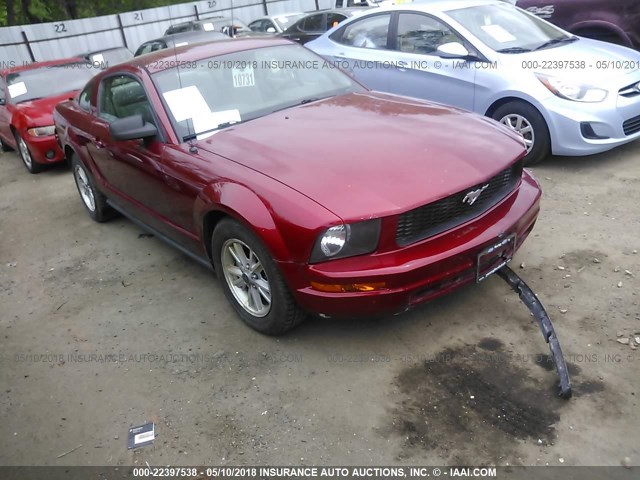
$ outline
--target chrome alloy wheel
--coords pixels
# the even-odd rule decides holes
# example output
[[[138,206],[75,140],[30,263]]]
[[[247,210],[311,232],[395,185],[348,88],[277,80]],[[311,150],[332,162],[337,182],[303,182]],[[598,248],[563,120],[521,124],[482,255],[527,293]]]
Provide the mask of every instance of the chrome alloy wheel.
[[[77,165],[75,168],[74,174],[78,189],[81,197],[85,205],[91,212],[95,212],[96,207],[94,194],[86,173],[81,166]]]
[[[32,158],[26,143],[22,137],[19,137],[18,140],[20,154],[23,161],[29,170],[32,168]]]
[[[535,140],[535,134],[532,126],[526,118],[518,114],[510,114],[504,116],[499,122],[522,135],[525,143],[527,153],[529,153],[533,147]]]
[[[265,317],[271,309],[271,292],[269,280],[262,264],[256,253],[246,243],[233,238],[226,241],[223,245],[221,255],[221,262],[224,277],[235,299],[247,312],[256,317]]]

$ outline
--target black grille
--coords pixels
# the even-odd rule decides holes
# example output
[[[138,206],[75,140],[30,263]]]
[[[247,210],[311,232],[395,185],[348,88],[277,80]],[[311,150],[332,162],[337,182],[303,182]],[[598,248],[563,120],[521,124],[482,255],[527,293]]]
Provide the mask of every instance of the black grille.
[[[459,225],[485,212],[497,203],[513,190],[522,174],[522,162],[520,161],[486,181],[457,193],[432,203],[422,206],[398,216],[398,222],[396,234],[396,242],[400,247],[423,239]],[[463,201],[467,194],[486,186],[475,202],[471,205]]]
[[[631,135],[640,131],[640,115],[626,120],[623,124],[623,128],[625,135]]]

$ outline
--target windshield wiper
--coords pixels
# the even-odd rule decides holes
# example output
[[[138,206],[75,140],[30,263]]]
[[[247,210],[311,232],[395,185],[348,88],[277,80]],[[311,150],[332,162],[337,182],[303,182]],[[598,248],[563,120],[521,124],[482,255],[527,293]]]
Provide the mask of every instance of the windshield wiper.
[[[15,102],[17,104],[21,103],[34,101],[39,100],[45,97],[32,97],[34,98],[30,98],[22,100]]]
[[[578,37],[574,36],[570,37],[564,37],[552,39],[540,45],[533,50],[539,50],[555,45],[563,43],[568,43],[573,42],[578,40]]]
[[[280,111],[298,106],[303,105],[322,100],[336,96],[337,95],[326,95],[328,96],[320,97],[312,97],[303,99],[296,103],[282,107],[272,111],[271,113],[275,113]]]
[[[524,53],[531,52],[531,49],[529,49],[521,47],[507,47],[509,48],[504,48],[496,51],[499,53]]]
[[[195,139],[199,136],[209,133],[238,124],[243,123],[240,121],[228,121],[230,122],[225,122],[218,125],[217,127],[200,132],[187,135],[183,137],[183,142],[186,142]]]

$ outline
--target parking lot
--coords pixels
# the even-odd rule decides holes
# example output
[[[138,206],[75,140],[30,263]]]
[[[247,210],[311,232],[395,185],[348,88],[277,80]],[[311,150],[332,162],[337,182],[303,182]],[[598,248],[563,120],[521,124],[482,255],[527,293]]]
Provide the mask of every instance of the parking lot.
[[[7,465],[115,465],[368,464],[616,465],[640,463],[640,431],[637,427],[640,355],[633,336],[640,337],[640,144],[634,143],[608,153],[586,158],[550,158],[532,170],[545,191],[538,224],[511,264],[541,298],[552,318],[572,373],[574,397],[567,401],[554,397],[555,374],[547,360],[548,349],[531,315],[497,276],[400,316],[346,320],[311,319],[280,339],[257,334],[236,317],[213,274],[122,217],[101,225],[91,221],[82,207],[70,171],[63,166],[30,176],[14,152],[0,155],[0,390],[0,463]],[[127,428],[153,421],[156,426],[155,444],[128,451]]]

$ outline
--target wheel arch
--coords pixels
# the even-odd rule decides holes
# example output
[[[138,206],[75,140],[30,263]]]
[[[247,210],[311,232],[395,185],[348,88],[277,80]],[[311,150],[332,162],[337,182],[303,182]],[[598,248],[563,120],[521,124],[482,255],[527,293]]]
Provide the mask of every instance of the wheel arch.
[[[267,206],[254,191],[243,185],[227,181],[222,181],[211,184],[204,188],[196,201],[195,212],[195,221],[205,249],[210,260],[213,258],[211,250],[211,237],[217,224],[225,218],[230,218],[240,223],[250,230],[263,244],[275,260],[283,260],[291,258],[289,249],[277,226],[272,214]]]
[[[594,33],[592,32],[600,32],[610,34],[619,39],[622,43],[622,45],[633,48],[633,43],[625,31],[617,25],[611,22],[603,20],[588,20],[575,23],[565,29],[578,36],[584,36],[588,38],[594,38],[589,35]]]

